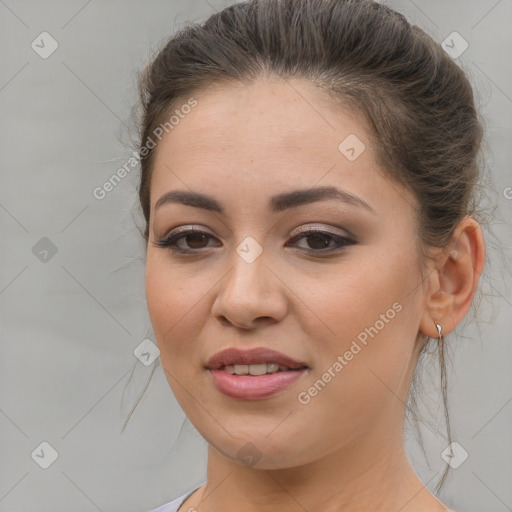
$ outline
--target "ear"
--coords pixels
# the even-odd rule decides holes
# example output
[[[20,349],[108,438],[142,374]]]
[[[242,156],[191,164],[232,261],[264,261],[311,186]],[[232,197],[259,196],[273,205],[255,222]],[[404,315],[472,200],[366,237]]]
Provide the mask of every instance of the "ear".
[[[452,331],[458,325],[469,309],[476,291],[485,260],[485,247],[479,222],[467,215],[459,223],[447,248],[440,251],[435,260],[434,268],[430,272],[428,278],[427,294],[425,298],[425,309],[420,324],[420,331],[426,336],[433,338],[439,337],[434,321],[442,326],[442,334],[446,334]]]

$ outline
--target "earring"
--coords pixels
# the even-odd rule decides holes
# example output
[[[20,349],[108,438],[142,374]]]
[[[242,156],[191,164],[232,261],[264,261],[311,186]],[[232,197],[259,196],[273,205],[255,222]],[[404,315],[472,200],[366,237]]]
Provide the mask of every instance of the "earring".
[[[442,336],[442,326],[435,321],[434,322],[434,323],[438,331],[438,341],[440,341]]]

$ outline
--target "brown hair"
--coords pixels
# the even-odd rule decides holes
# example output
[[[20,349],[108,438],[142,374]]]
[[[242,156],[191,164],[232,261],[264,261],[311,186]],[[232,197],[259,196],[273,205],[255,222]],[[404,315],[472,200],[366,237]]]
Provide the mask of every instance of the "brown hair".
[[[145,221],[144,238],[148,243],[150,208],[150,186],[155,149],[143,150],[157,127],[167,121],[171,111],[195,94],[211,85],[226,82],[248,83],[259,77],[273,76],[285,79],[294,77],[306,79],[339,102],[346,102],[364,116],[368,123],[380,166],[391,177],[411,190],[419,203],[417,230],[420,251],[428,258],[428,247],[444,248],[451,240],[454,230],[465,215],[476,215],[475,186],[478,182],[480,169],[477,160],[484,132],[483,124],[475,107],[473,91],[465,73],[429,35],[387,6],[370,0],[252,0],[234,4],[212,15],[204,22],[186,26],[171,37],[141,74],[139,82],[142,111],[139,134],[141,161],[139,199]],[[441,383],[448,440],[452,443],[447,401],[445,345],[442,337],[437,344],[441,374]],[[431,340],[422,336],[421,355]],[[443,484],[449,469],[448,464],[437,489]]]

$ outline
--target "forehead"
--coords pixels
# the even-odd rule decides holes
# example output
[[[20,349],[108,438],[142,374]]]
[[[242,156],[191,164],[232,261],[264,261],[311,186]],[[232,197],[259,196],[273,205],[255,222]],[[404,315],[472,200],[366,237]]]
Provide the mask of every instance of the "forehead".
[[[369,142],[363,120],[350,108],[332,100],[327,94],[305,80],[260,79],[249,84],[227,82],[210,87],[196,94],[197,106],[180,120],[172,129],[173,137],[163,137],[169,139],[161,145],[182,152],[192,152],[203,149],[221,152],[229,148],[243,149],[247,155],[252,151],[260,157],[259,148],[263,147],[274,152],[301,149],[305,146],[324,152],[329,149],[336,154],[339,142],[350,132]]]
[[[157,145],[151,184],[151,198],[152,210],[160,195],[172,189],[189,190],[216,196],[226,203],[251,211],[274,194],[294,189],[328,185],[338,185],[382,208],[381,213],[391,210],[403,210],[404,189],[390,181],[377,165],[365,122],[357,112],[346,105],[336,102],[309,82],[298,80],[270,80],[266,79],[247,84],[222,83],[192,95],[198,105],[187,111]],[[355,160],[348,159],[339,147],[346,140],[358,140],[364,149]]]
[[[258,167],[258,176],[265,179],[264,167],[273,166],[273,177],[277,179],[279,171],[288,173],[294,169],[303,176],[306,166],[316,171],[316,176],[325,171],[334,164],[341,161],[348,170],[358,168],[363,161],[372,162],[373,158],[370,142],[363,120],[355,111],[334,101],[309,82],[302,80],[261,79],[250,84],[230,83],[221,83],[201,91],[194,95],[198,105],[184,113],[157,145],[154,163],[155,175],[165,167],[207,171],[237,173]],[[366,147],[359,163],[350,162],[340,153],[339,144],[349,136],[358,138]],[[189,99],[185,98],[181,105],[186,104]],[[306,182],[310,182],[313,176],[308,176]]]

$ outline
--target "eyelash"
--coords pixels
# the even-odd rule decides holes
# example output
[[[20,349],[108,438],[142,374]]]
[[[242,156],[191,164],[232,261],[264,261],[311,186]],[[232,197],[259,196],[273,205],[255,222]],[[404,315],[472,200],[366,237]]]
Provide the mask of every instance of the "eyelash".
[[[324,250],[306,249],[305,252],[312,254],[322,255],[340,252],[345,249],[345,247],[356,244],[355,241],[347,237],[320,230],[311,229],[307,231],[302,232],[291,239],[292,243],[303,238],[307,238],[315,235],[319,235],[330,238],[338,244],[338,248]],[[216,238],[203,231],[195,229],[188,229],[166,237],[155,242],[155,245],[166,249],[173,253],[182,254],[190,254],[203,252],[203,249],[182,249],[177,247],[176,243],[181,239],[194,234],[205,235],[210,238]]]

